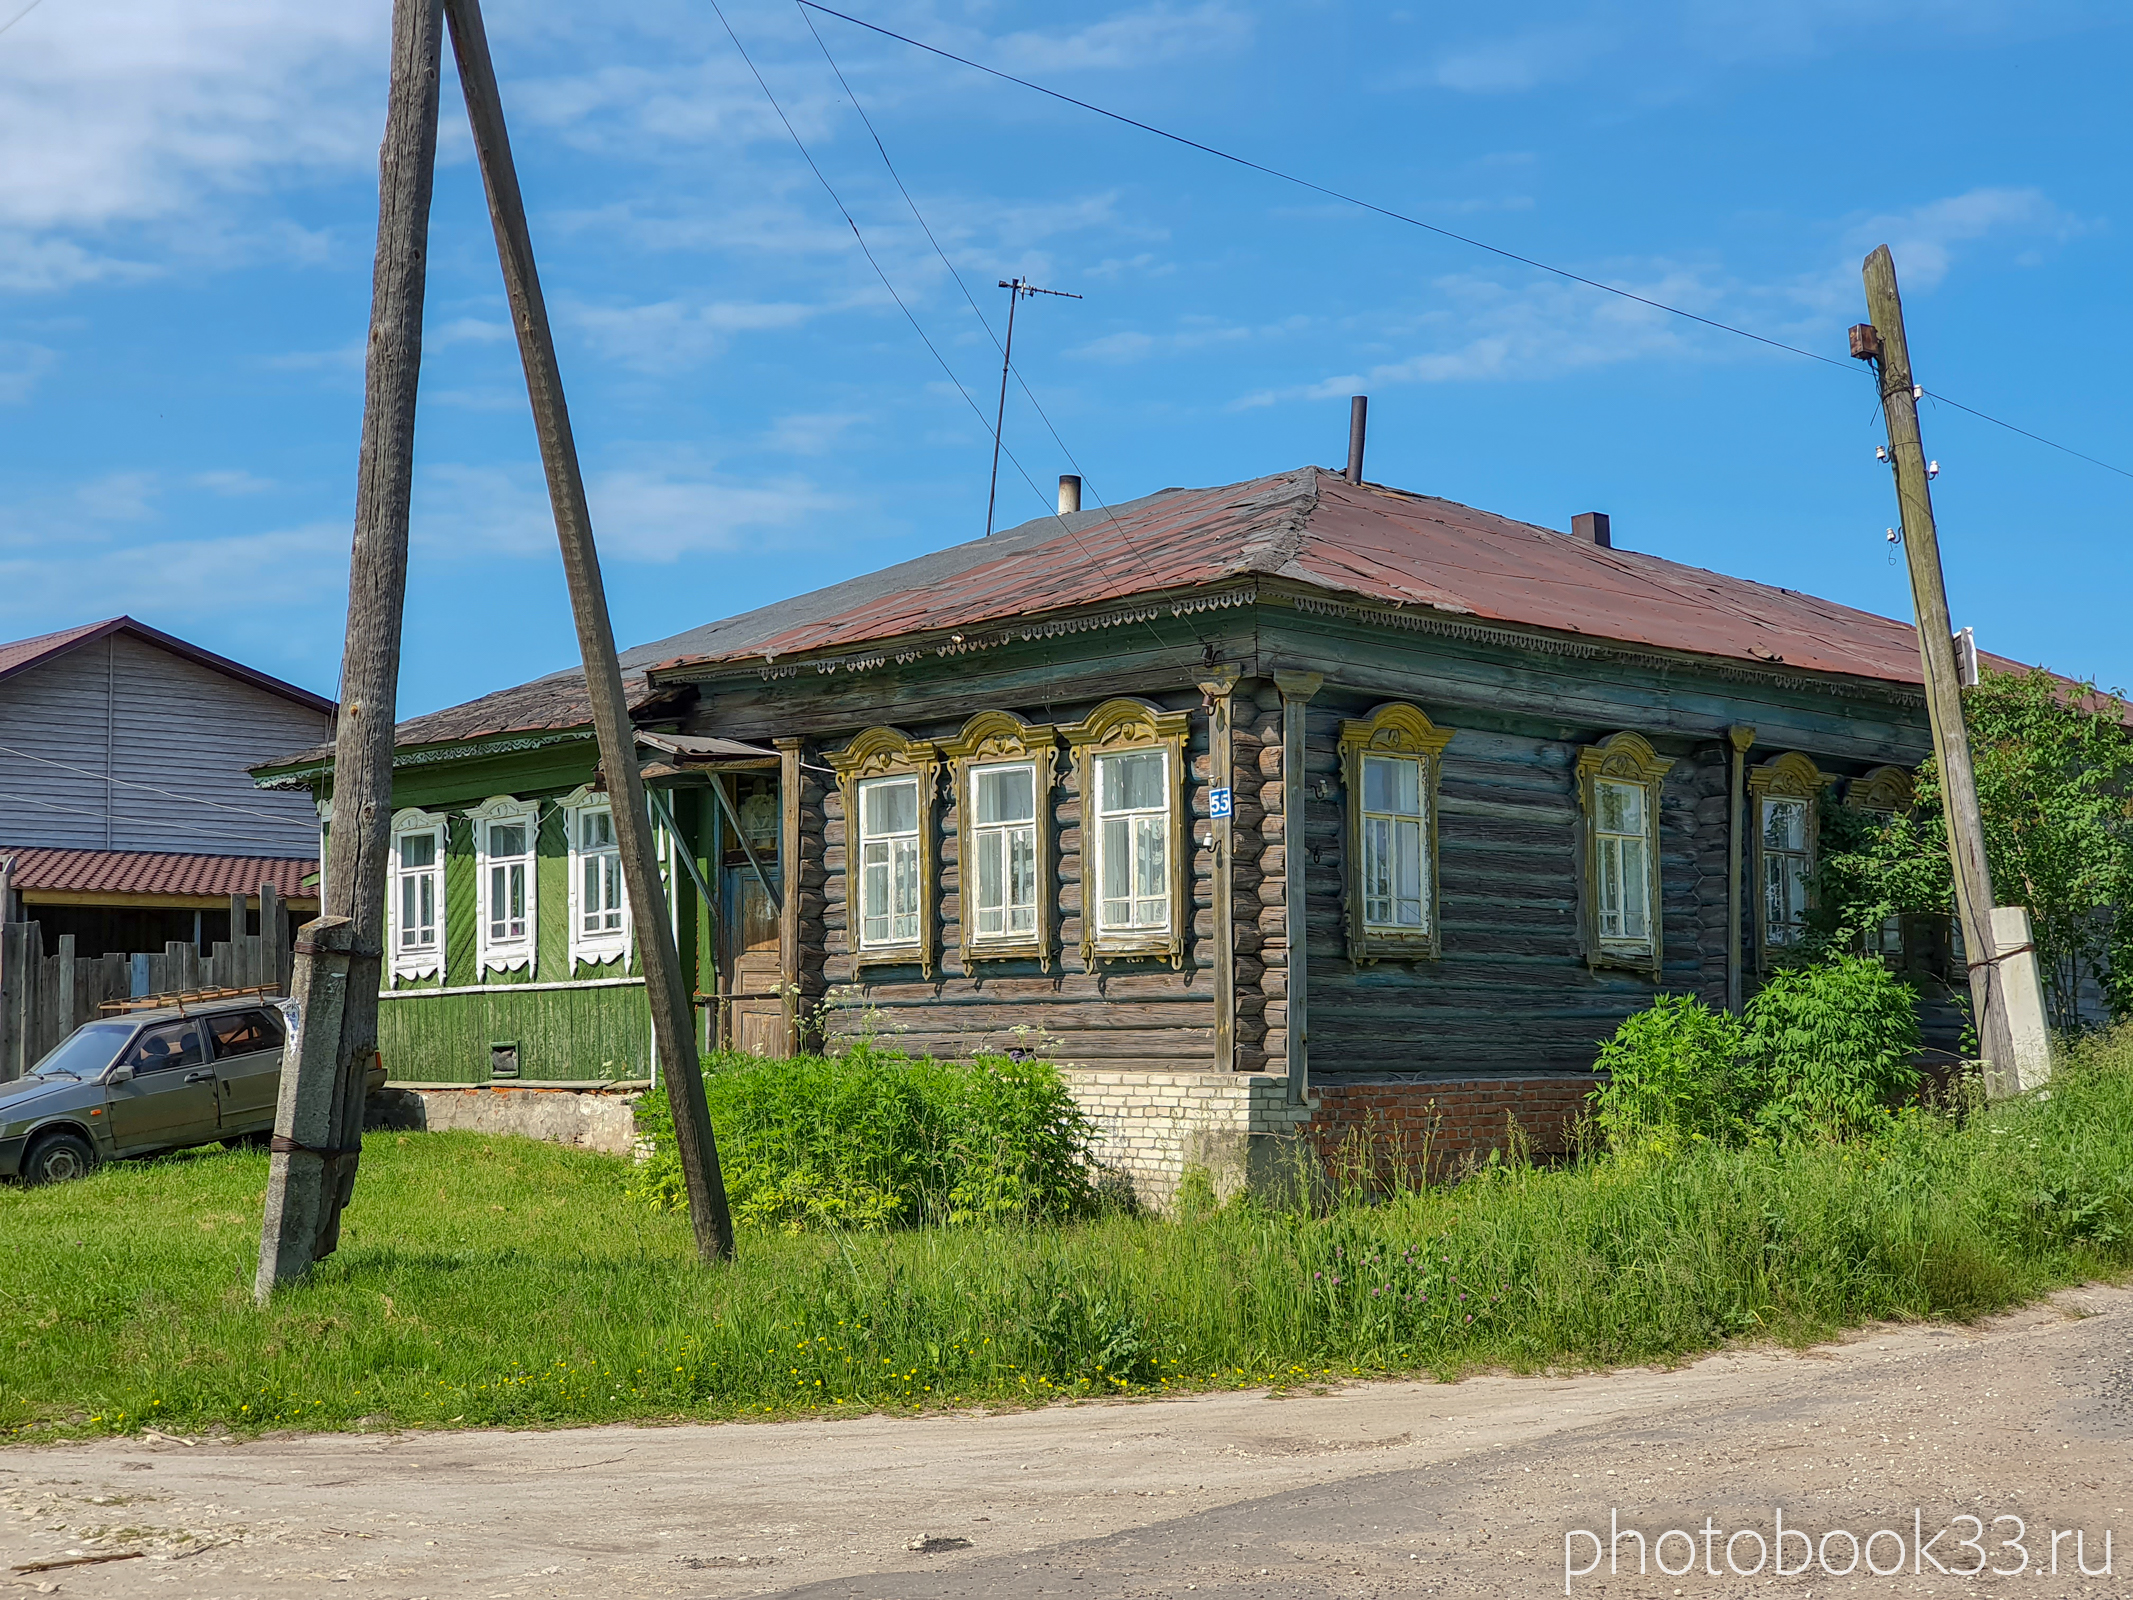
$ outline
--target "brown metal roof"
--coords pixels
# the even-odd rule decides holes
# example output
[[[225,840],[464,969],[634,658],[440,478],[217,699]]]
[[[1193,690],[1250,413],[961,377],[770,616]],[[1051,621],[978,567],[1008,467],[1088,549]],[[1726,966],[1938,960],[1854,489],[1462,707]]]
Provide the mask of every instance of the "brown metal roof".
[[[302,883],[305,876],[315,876],[320,864],[314,859],[75,849],[29,848],[10,850],[0,845],[0,858],[14,857],[11,885],[18,892],[106,893],[116,899],[133,896],[256,894],[262,883],[272,883],[284,899],[315,899],[317,890]]]
[[[123,616],[19,641],[0,643],[0,680],[117,633],[124,633],[318,712],[331,714],[335,702],[127,617]]]
[[[1916,684],[1923,680],[1911,625],[1808,595],[1575,538],[1445,500],[1372,485],[1350,486],[1341,475],[1308,467],[1242,484],[1158,494],[1109,516],[1083,514],[1071,532],[1049,517],[992,542],[1001,553],[986,560],[984,541],[958,548],[971,558],[961,570],[921,584],[881,587],[839,610],[813,605],[807,621],[723,651],[678,656],[654,670],[843,649],[912,634],[934,634],[1257,577],[1285,580],[1338,597],[1743,661]]]

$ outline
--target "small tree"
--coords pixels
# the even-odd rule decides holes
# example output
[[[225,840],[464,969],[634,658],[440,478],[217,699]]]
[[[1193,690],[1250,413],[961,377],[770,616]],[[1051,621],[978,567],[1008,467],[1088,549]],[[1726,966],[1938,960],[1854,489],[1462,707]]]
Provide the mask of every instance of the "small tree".
[[[1644,1147],[1666,1152],[1696,1141],[1734,1142],[1746,1131],[1748,1104],[1740,1068],[1741,1038],[1739,1025],[1726,1013],[1712,1010],[1695,996],[1661,994],[1648,1009],[1626,1018],[1613,1036],[1602,1044],[1596,1066],[1609,1077],[1597,1097],[1597,1119],[1613,1149]]]
[[[2072,690],[2045,672],[1988,672],[1964,696],[1988,858],[1999,901],[2028,908],[2054,1024],[2069,1031],[2080,1026],[2079,997],[2085,980],[2101,983],[2115,1015],[2133,1014],[2133,740],[2125,726],[2123,701],[2085,684]],[[1929,759],[1919,770],[1915,805],[1909,813],[1884,818],[1827,806],[1816,889],[1815,952],[1859,950],[1891,915],[1952,916],[1953,892],[1938,766]]]
[[[1917,994],[1875,959],[1837,954],[1814,964],[1777,972],[1747,1005],[1741,1040],[1755,1099],[1754,1121],[1761,1131],[1775,1138],[1849,1138],[1871,1131],[1899,1098],[1916,1091],[1920,1077],[1913,1063],[1920,1046]]]

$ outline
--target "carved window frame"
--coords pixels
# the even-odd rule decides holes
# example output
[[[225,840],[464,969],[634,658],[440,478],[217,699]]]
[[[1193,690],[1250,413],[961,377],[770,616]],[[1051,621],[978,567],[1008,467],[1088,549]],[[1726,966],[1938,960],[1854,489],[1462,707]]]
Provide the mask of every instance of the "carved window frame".
[[[1083,722],[1059,730],[1075,760],[1080,797],[1082,928],[1081,953],[1085,969],[1093,971],[1100,960],[1162,957],[1181,969],[1191,909],[1190,855],[1194,847],[1187,810],[1186,750],[1192,726],[1189,712],[1164,712],[1138,699],[1118,698],[1100,704]],[[1095,784],[1096,758],[1154,749],[1165,752],[1168,808],[1169,915],[1165,929],[1100,931],[1100,837]]]
[[[1585,816],[1582,882],[1587,965],[1621,967],[1659,977],[1662,971],[1664,918],[1660,799],[1664,780],[1676,761],[1658,755],[1648,741],[1633,731],[1622,731],[1580,750],[1575,766],[1579,802]],[[1638,785],[1644,793],[1646,895],[1651,932],[1644,940],[1610,939],[1603,936],[1601,924],[1598,783],[1603,780]]]
[[[407,807],[395,813],[391,821],[388,870],[387,919],[388,976],[390,981],[415,980],[441,976],[447,960],[449,939],[448,894],[448,816]],[[435,839],[435,856],[431,868],[421,869],[434,880],[434,944],[404,949],[400,941],[402,882],[412,875],[400,867],[402,838],[426,834]]]
[[[938,746],[890,727],[872,727],[857,735],[840,751],[825,757],[837,777],[845,823],[846,941],[856,968],[917,965],[929,981],[936,973],[938,952],[936,809],[940,766]],[[916,779],[918,813],[919,930],[917,940],[869,946],[862,939],[863,849],[859,800],[860,784],[875,778],[910,776]],[[795,892],[797,878],[788,875],[786,893]]]
[[[1034,959],[1050,971],[1054,948],[1054,791],[1057,781],[1057,731],[1050,725],[1030,725],[1006,710],[988,710],[971,717],[958,737],[939,746],[942,757],[951,764],[957,809],[960,953],[966,971],[982,960]],[[1028,934],[981,935],[977,930],[975,785],[973,776],[977,769],[1025,764],[1033,769],[1033,820],[1036,887],[1035,926]]]
[[[540,801],[493,796],[470,811],[474,837],[476,876],[477,979],[492,971],[526,970],[530,976],[536,975],[540,936],[539,871]],[[506,859],[525,862],[524,915],[527,930],[522,938],[495,939],[491,933],[490,829],[496,825],[520,825],[525,829],[526,847],[523,856]]]
[[[1956,919],[1900,913],[1885,919],[1869,952],[1898,972],[1917,970],[1938,972],[1946,970],[1947,929]],[[1848,809],[1886,817],[1910,813],[1916,801],[1915,776],[1909,769],[1885,764],[1847,782],[1843,804]]]
[[[1767,967],[1773,955],[1794,949],[1794,945],[1771,943],[1768,913],[1764,806],[1770,800],[1797,800],[1805,803],[1804,834],[1806,879],[1810,884],[1818,861],[1821,794],[1833,778],[1821,772],[1810,757],[1796,751],[1783,753],[1747,770],[1746,785],[1750,815],[1750,882],[1754,898],[1756,946],[1761,965]]]
[[[634,941],[634,923],[625,883],[621,888],[619,928],[587,933],[583,927],[583,867],[589,854],[612,854],[616,859],[616,872],[621,874],[619,843],[612,851],[587,852],[581,838],[583,817],[593,813],[607,813],[612,820],[613,797],[586,784],[558,800],[565,822],[568,924],[568,970],[575,976],[580,965],[599,966],[621,958],[626,962]]]
[[[1422,710],[1404,701],[1378,705],[1367,717],[1342,721],[1338,744],[1340,770],[1347,794],[1345,923],[1350,960],[1360,966],[1383,960],[1438,959],[1443,949],[1439,884],[1439,791],[1442,753],[1456,730],[1438,728]],[[1364,761],[1367,756],[1388,756],[1420,762],[1420,796],[1423,809],[1424,927],[1412,931],[1367,923],[1363,877]],[[1301,849],[1302,841],[1292,825],[1284,848]]]

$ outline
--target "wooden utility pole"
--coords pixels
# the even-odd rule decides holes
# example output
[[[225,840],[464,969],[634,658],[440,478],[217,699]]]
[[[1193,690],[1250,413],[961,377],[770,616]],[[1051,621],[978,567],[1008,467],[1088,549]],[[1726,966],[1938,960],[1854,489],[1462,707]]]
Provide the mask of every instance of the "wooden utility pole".
[[[689,990],[683,982],[674,932],[666,915],[647,801],[563,387],[478,0],[445,0],[449,26],[521,354],[570,594],[604,775],[612,798],[613,823],[646,979],[654,1039],[672,1110],[697,1246],[706,1261],[732,1258],[734,1236],[705,1097]]]
[[[1852,354],[1873,363],[1880,383],[1913,598],[1935,756],[1941,780],[1958,912],[1964,937],[1973,1002],[1989,1095],[2011,1095],[2022,1087],[1991,915],[1995,902],[1961,697],[1961,684],[1937,538],[1897,280],[1890,250],[1883,244],[1866,257],[1862,271],[1871,324],[1851,329]]]
[[[334,762],[335,794],[323,894],[338,916],[309,923],[299,939],[291,993],[300,1010],[281,1081],[255,1293],[262,1303],[276,1285],[300,1279],[337,1246],[340,1214],[351,1194],[359,1159],[365,1076],[375,1049],[383,940],[396,698],[406,576],[413,448],[442,51],[439,0],[395,0],[388,113],[380,157],[380,209],[346,630]]]

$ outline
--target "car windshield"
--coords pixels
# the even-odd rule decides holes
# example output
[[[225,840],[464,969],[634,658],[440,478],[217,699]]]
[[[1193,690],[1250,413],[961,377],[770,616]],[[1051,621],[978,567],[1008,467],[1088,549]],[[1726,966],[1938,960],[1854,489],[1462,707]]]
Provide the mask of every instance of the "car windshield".
[[[136,1023],[110,1021],[89,1023],[79,1028],[37,1062],[29,1075],[66,1075],[81,1079],[97,1074],[110,1065],[120,1050],[135,1032]]]

